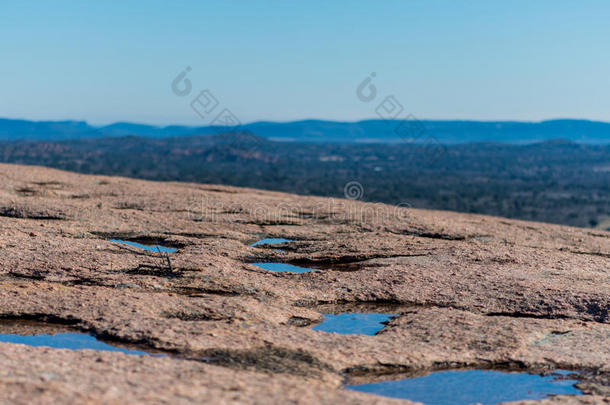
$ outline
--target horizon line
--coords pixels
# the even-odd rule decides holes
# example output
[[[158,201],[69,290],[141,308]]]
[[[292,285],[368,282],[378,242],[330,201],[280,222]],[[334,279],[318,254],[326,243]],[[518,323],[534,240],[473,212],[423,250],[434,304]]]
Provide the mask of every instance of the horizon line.
[[[69,122],[86,124],[98,129],[119,124],[142,125],[161,129],[169,127],[179,127],[196,128],[213,127],[209,123],[206,125],[174,124],[154,124],[136,121],[112,121],[106,124],[94,124],[87,120],[69,119],[64,119],[40,120],[36,119],[18,118],[0,117],[0,120],[29,122],[38,123],[65,123]],[[422,122],[453,122],[476,123],[512,123],[535,124],[558,121],[575,121],[597,123],[610,124],[610,121],[598,120],[583,118],[551,118],[539,120],[496,119],[491,120],[469,119],[433,118],[435,119],[411,117]],[[397,118],[393,119],[385,119],[377,117],[354,120],[322,119],[320,118],[306,118],[282,121],[266,120],[261,120],[251,121],[239,124],[238,126],[247,126],[255,124],[283,124],[300,123],[309,121],[328,122],[343,124],[354,124],[371,121],[401,121]]]

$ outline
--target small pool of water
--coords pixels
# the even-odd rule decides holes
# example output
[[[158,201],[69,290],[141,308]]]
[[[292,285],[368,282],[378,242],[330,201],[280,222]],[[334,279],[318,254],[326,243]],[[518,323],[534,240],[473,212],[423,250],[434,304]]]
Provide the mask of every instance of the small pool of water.
[[[370,384],[348,385],[347,389],[395,398],[405,399],[430,405],[467,405],[477,403],[485,405],[493,405],[503,402],[523,400],[540,400],[553,395],[582,395],[581,391],[573,386],[579,381],[568,379],[558,379],[570,373],[561,369],[553,375],[547,376],[534,375],[526,373],[504,372],[492,370],[451,370],[431,373],[425,376],[391,381],[384,381]]]
[[[30,346],[41,347],[47,347],[60,349],[81,350],[86,349],[106,351],[116,351],[136,355],[152,355],[143,351],[127,349],[113,346],[100,341],[91,335],[79,333],[58,333],[53,335],[46,334],[36,335],[0,334],[0,342],[23,344]]]
[[[314,271],[318,269],[306,268],[284,263],[274,263],[268,262],[270,263],[249,263],[251,264],[268,271],[281,272],[304,273],[310,271]]]
[[[290,240],[282,238],[268,238],[257,241],[249,246],[253,247],[261,245],[274,244],[279,244],[283,243],[292,242],[292,240]]]
[[[340,334],[353,334],[374,335],[385,326],[383,323],[388,321],[397,314],[371,313],[343,313],[338,315],[328,314],[324,314],[325,320],[311,329],[326,332],[332,332]]]
[[[135,242],[123,240],[111,239],[110,242],[123,244],[142,249],[153,252],[162,252],[173,253],[178,250],[174,248],[165,247],[160,245],[146,245]]]

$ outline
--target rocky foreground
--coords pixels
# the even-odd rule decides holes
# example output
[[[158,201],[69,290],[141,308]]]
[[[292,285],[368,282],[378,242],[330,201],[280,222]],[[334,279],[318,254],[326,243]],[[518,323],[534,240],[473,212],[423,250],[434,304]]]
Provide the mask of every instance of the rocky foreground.
[[[342,389],[346,381],[372,381],[453,368],[493,368],[542,372],[558,368],[578,371],[585,396],[552,398],[537,403],[560,404],[610,404],[610,233],[606,232],[474,215],[440,212],[220,186],[179,183],[161,183],[110,177],[81,175],[38,167],[0,165],[0,316],[4,318],[0,333],[19,333],[15,320],[37,320],[169,356],[136,356],[119,353],[42,348],[0,343],[0,403],[328,403],[410,403]],[[400,314],[375,336],[343,335],[313,331],[310,326],[321,321],[324,313],[387,307]],[[321,270],[301,274],[268,272],[248,263],[283,262]],[[112,238],[177,248],[177,252],[165,255],[113,243]],[[295,240],[278,246],[248,246],[265,236]]]

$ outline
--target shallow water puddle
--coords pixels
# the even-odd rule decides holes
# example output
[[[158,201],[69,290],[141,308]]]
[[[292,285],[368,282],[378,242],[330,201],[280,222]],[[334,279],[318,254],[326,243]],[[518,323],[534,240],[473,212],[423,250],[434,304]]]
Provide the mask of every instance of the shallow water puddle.
[[[174,248],[165,247],[160,245],[146,245],[135,242],[127,241],[125,240],[111,239],[110,242],[123,244],[142,249],[153,252],[159,252],[173,253],[178,250]]]
[[[268,262],[266,263],[249,263],[251,264],[268,271],[280,272],[303,273],[318,270],[311,268],[305,268],[285,263],[278,263]]]
[[[152,355],[144,351],[126,349],[110,345],[99,341],[91,335],[78,333],[58,333],[53,335],[42,334],[38,335],[0,334],[0,342],[24,344],[29,346],[42,347],[46,347],[62,349],[81,350],[86,349],[106,351],[119,351],[127,354],[140,355]]]
[[[261,245],[274,244],[278,244],[290,242],[294,241],[282,238],[266,238],[253,243],[254,244],[248,245],[252,247],[253,247]]]
[[[273,262],[258,262],[249,264],[254,265],[265,270],[276,272],[305,273],[306,272],[318,270],[319,269],[307,268],[301,267],[285,263]],[[282,238],[265,238],[254,243],[249,246],[254,247],[264,245],[280,244],[283,243],[293,242],[294,241]],[[285,251],[281,250],[276,250],[276,252],[285,253]]]
[[[4,322],[0,328],[0,342],[19,344],[37,347],[46,347],[60,349],[80,350],[87,349],[103,351],[115,351],[133,355],[149,355],[158,356],[158,354],[154,354],[142,351],[115,346],[102,342],[95,337],[89,334],[70,331],[70,329],[59,326],[45,324],[40,322],[20,321]]]
[[[497,404],[501,402],[524,400],[540,400],[553,395],[583,395],[574,385],[579,381],[570,379],[560,379],[571,373],[569,371],[559,370],[548,376],[543,376],[525,373],[494,371],[496,370],[452,370],[431,373],[425,376],[391,381],[384,381],[370,384],[348,385],[346,389],[364,392],[388,397],[404,399],[423,403],[429,405],[465,405],[479,403],[486,405]]]
[[[374,313],[342,313],[337,315],[329,314],[324,314],[325,320],[311,329],[326,332],[332,332],[340,334],[353,334],[374,335],[385,326],[383,323],[398,315],[395,314]]]

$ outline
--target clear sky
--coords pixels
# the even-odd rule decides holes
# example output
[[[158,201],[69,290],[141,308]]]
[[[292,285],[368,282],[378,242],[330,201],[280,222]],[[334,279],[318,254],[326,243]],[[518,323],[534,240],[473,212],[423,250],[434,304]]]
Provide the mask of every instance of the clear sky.
[[[217,0],[135,1],[30,0],[0,2],[0,47],[2,51],[0,113],[2,117],[34,119],[78,119],[100,124],[123,120],[159,124],[206,124],[188,105],[200,90],[209,89],[223,107],[229,108],[243,122],[262,120],[284,121],[308,118],[352,120],[374,117],[375,102],[365,103],[356,97],[356,86],[373,71],[379,96],[394,95],[407,111],[421,119],[538,120],[565,117],[610,120],[610,1],[527,0],[499,1],[480,0],[362,1],[239,1]],[[192,69],[188,76],[193,88],[191,96],[179,97],[171,92],[171,81],[189,65]]]

